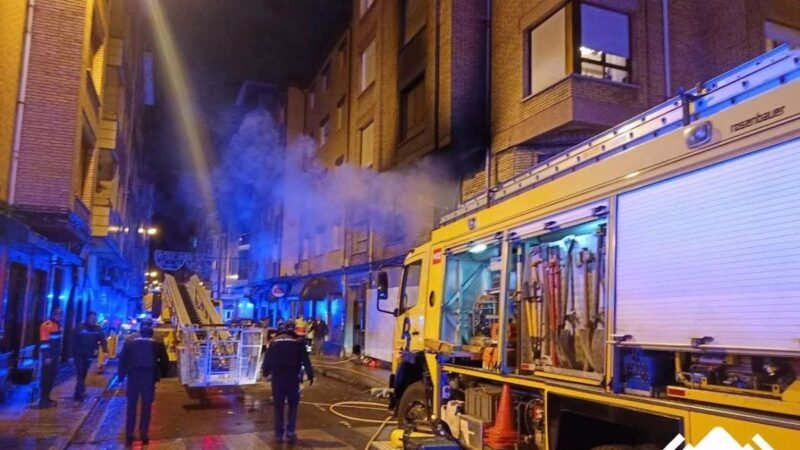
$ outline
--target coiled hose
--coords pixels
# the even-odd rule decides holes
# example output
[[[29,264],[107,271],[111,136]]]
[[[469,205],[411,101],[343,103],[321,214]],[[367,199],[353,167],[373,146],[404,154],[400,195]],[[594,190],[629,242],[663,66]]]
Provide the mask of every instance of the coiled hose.
[[[368,450],[370,446],[380,434],[388,423],[392,420],[393,416],[389,415],[383,420],[372,419],[368,418],[350,416],[341,412],[336,410],[336,408],[348,408],[374,410],[385,410],[388,405],[376,402],[354,401],[346,401],[330,404],[310,402],[301,402],[299,403],[323,407],[327,406],[329,412],[341,418],[353,421],[380,425],[375,432],[370,438],[365,447],[365,450]]]

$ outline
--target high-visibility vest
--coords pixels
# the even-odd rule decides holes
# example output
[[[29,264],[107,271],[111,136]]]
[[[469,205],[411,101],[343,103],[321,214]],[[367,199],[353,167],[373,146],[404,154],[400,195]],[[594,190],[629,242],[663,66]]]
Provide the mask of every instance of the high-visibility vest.
[[[303,319],[297,319],[295,325],[295,333],[299,335],[305,335],[306,333],[306,321]]]

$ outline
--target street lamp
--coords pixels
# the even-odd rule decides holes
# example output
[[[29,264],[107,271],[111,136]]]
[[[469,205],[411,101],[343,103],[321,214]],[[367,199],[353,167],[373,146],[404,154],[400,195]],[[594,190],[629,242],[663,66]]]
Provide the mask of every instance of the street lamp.
[[[158,228],[154,227],[148,227],[140,226],[138,229],[138,233],[143,235],[145,234],[151,236],[158,234]]]

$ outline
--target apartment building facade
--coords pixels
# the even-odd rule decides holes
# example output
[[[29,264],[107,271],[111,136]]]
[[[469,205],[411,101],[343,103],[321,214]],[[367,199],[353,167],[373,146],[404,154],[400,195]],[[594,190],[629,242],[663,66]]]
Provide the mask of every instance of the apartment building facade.
[[[383,173],[402,172],[424,158],[441,158],[457,177],[456,188],[442,182],[442,190],[451,190],[457,202],[476,201],[498,186],[558,153],[705,80],[780,43],[799,43],[800,8],[795,0],[747,0],[694,2],[687,0],[593,0],[413,1],[355,0],[349,28],[334,42],[308,83],[287,92],[287,152],[301,151],[291,145],[310,138],[314,144],[317,171],[322,184],[308,189],[325,189],[325,173],[357,167]],[[259,301],[272,320],[300,314],[327,318],[332,332],[330,350],[348,354],[354,351],[384,359],[393,346],[391,320],[377,312],[371,287],[371,273],[378,267],[396,267],[410,248],[426,238],[425,233],[395,235],[376,227],[357,205],[346,202],[330,225],[308,230],[302,226],[309,221],[298,205],[303,195],[283,204],[280,277],[256,281],[266,287]],[[418,203],[428,232],[443,213],[409,196],[406,201]],[[399,282],[399,270],[390,270],[392,284]],[[269,294],[269,286],[277,286],[278,297]]]
[[[701,82],[782,43],[797,43],[800,26],[800,4],[794,0],[716,0],[697,2],[686,0],[601,0],[581,1],[537,0],[492,1],[490,154],[488,177],[485,169],[464,176],[460,199],[465,200],[480,195],[558,153]]]
[[[3,87],[0,91],[0,192],[5,226],[0,233],[0,268],[2,353],[11,355],[17,366],[26,364],[38,339],[38,326],[56,306],[64,310],[64,329],[70,334],[89,310],[96,310],[102,319],[126,319],[127,306],[141,296],[147,257],[146,227],[150,225],[152,189],[140,176],[144,144],[145,96],[148,66],[152,70],[152,59],[145,58],[142,17],[136,3],[119,0],[56,0],[45,2],[11,0],[0,5],[3,37],[1,50]]]
[[[330,174],[338,172],[381,183],[381,173],[411,171],[423,160],[457,154],[467,154],[481,148],[484,140],[486,67],[484,55],[486,48],[485,2],[473,2],[455,7],[449,2],[372,0],[355,0],[349,27],[329,45],[329,50],[308,82],[287,92],[287,152],[308,152],[310,138],[311,155],[289,156],[288,160],[309,159],[298,163],[312,182],[308,189],[330,190]],[[376,316],[368,319],[370,275],[378,267],[393,267],[393,283],[399,283],[399,267],[409,248],[425,239],[440,213],[455,204],[457,184],[442,178],[441,187],[452,191],[448,198],[453,205],[420,202],[415,223],[422,223],[411,233],[404,233],[407,227],[378,226],[364,203],[371,201],[361,193],[349,193],[350,200],[337,202],[338,210],[324,209],[328,220],[321,222],[313,217],[316,211],[302,206],[303,195],[289,195],[283,204],[279,278],[259,280],[259,284],[268,287],[259,301],[272,319],[300,315],[325,318],[331,331],[329,351],[346,353],[363,352],[373,329],[382,328],[382,339],[392,339]],[[280,297],[273,296],[268,286],[277,286]],[[382,205],[379,209],[390,214],[392,205]],[[399,193],[389,201],[404,201]]]

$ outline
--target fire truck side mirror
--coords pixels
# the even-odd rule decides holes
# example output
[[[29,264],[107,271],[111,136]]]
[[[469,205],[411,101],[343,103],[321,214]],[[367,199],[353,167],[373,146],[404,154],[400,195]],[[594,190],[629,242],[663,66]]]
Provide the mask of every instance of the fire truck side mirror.
[[[388,294],[389,282],[388,273],[382,270],[377,272],[376,277],[377,307],[378,311],[390,314],[395,314],[395,311],[382,308],[382,302],[388,299]]]
[[[389,284],[388,273],[382,270],[377,272],[376,279],[376,286],[377,290],[378,300],[384,300],[388,299],[388,286]]]

